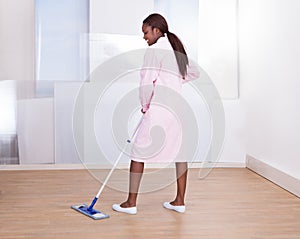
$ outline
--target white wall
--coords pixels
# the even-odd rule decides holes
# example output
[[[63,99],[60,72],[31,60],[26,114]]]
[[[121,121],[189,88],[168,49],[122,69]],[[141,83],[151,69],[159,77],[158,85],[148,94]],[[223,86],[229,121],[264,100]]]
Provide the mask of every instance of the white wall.
[[[13,81],[17,89],[16,90],[15,95],[18,99],[29,98],[33,97],[35,85],[34,79],[35,65],[35,44],[34,21],[34,0],[0,0],[0,80],[6,80]]]
[[[246,125],[245,130],[247,134],[246,152],[250,155],[290,175],[300,179],[300,123],[300,69],[299,65],[300,59],[300,17],[299,13],[300,9],[300,1],[296,0],[240,0],[240,50],[241,54],[240,58],[241,86],[241,97],[246,113]]]
[[[4,81],[0,84],[1,90],[0,99],[4,105],[3,104],[0,110],[0,114],[5,114],[5,117],[0,120],[0,130],[2,133],[6,132],[15,133],[16,129],[16,116],[14,107],[16,106],[16,99],[32,97],[34,93],[34,12],[34,0],[0,0],[0,81]]]
[[[0,72],[0,80],[22,80],[33,81],[34,77],[34,49],[35,45],[34,38],[34,0],[0,0]]]
[[[245,125],[245,110],[241,100],[237,99],[238,100],[223,100],[223,104],[225,115],[225,137],[222,151],[221,152],[220,157],[218,161],[222,163],[232,163],[232,165],[243,166],[245,163],[246,148],[245,147],[246,138]]]

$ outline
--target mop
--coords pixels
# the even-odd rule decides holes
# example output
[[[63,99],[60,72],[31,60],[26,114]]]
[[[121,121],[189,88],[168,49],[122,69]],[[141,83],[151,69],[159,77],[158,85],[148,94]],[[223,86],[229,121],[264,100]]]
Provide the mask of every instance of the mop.
[[[109,172],[106,178],[97,194],[90,205],[89,206],[86,204],[72,205],[71,208],[87,216],[96,220],[105,219],[105,218],[109,218],[109,215],[97,210],[93,208],[101,194],[107,183],[110,177],[117,165],[122,156],[124,151],[128,144],[130,144],[134,137],[140,125],[143,118],[142,116],[131,138],[126,141],[127,143],[121,152],[119,156],[115,162],[113,166]]]

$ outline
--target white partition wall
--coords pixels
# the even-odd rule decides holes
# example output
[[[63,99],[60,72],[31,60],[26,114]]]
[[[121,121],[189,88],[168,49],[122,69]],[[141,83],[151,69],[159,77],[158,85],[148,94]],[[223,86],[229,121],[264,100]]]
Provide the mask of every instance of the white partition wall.
[[[17,123],[18,140],[19,150],[19,158],[20,164],[29,164],[54,163],[54,121],[53,98],[44,98],[42,99],[29,99],[19,100],[17,106],[18,110]]]
[[[73,136],[72,125],[72,120],[75,100],[82,83],[78,82],[64,82],[60,83],[56,83],[54,90],[54,105],[55,117],[54,121],[55,125],[55,163],[60,164],[77,163],[81,163],[77,153]]]

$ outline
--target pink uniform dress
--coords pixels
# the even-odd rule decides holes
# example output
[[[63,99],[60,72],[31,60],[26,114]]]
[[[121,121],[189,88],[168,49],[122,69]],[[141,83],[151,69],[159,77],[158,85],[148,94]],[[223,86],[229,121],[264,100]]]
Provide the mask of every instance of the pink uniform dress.
[[[193,80],[199,77],[199,72],[196,66],[189,64],[187,71],[187,75],[184,80],[179,72],[179,70],[174,52],[169,42],[167,37],[160,37],[157,42],[149,47],[145,53],[143,66],[140,73],[140,80],[139,95],[142,108],[145,113],[142,120],[132,147],[131,155],[131,159],[138,162],[165,163],[187,161],[182,152],[182,139],[183,132],[181,111],[183,107],[181,103],[183,99],[181,93],[183,83]]]

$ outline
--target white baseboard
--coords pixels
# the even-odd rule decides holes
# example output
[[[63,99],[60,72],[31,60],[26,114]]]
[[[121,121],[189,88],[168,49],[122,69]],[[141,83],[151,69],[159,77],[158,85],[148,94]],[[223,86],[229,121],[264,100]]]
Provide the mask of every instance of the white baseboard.
[[[0,171],[3,170],[11,171],[18,170],[69,170],[90,169],[111,169],[112,165],[107,164],[95,165],[72,164],[28,164],[29,165],[25,164],[21,165],[0,165]],[[206,162],[205,167],[222,168],[245,168],[245,163],[234,162],[232,163],[221,162],[217,162],[212,164],[207,163]],[[145,164],[145,168],[164,168],[166,167],[170,168],[174,168],[176,164],[168,164],[170,165],[162,164]],[[202,163],[191,163],[189,164],[189,168],[201,168],[203,167]],[[129,164],[121,164],[116,167],[119,169],[127,169]]]
[[[251,156],[247,155],[246,158],[246,167],[258,174],[269,180],[274,183],[286,190],[290,192],[298,197],[300,197],[300,180],[289,175],[255,158]]]

